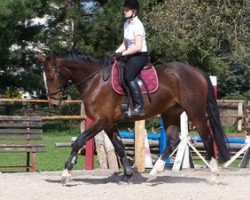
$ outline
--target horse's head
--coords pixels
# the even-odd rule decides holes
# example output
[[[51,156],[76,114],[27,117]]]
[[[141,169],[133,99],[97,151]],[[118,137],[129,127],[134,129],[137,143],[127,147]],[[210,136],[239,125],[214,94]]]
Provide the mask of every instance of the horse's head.
[[[68,85],[68,81],[64,76],[59,68],[58,62],[56,57],[54,53],[50,53],[47,57],[39,53],[37,56],[38,60],[44,65],[43,68],[43,76],[49,104],[57,106],[62,104],[66,97],[65,89]]]

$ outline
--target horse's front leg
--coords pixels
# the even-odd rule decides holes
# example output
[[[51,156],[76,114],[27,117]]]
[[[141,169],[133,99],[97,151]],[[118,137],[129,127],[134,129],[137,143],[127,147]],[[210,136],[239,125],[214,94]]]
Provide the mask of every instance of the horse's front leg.
[[[68,182],[71,178],[71,174],[70,173],[76,163],[77,159],[77,155],[79,151],[88,140],[92,138],[106,127],[107,123],[106,121],[95,121],[94,123],[78,136],[73,145],[72,150],[68,159],[65,165],[64,171],[63,171],[61,179],[62,184],[64,184]]]

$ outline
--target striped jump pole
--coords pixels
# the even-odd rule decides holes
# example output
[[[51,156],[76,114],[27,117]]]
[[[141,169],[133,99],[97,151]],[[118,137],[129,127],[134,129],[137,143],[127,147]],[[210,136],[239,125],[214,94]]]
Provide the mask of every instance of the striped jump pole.
[[[188,135],[188,118],[185,112],[184,111],[181,115],[181,133],[180,137],[181,141],[177,148],[177,151],[176,158],[175,158],[172,170],[177,171],[178,171],[183,168],[194,168],[194,165],[192,160],[191,155],[189,148],[190,143],[189,145],[188,141],[190,138]]]
[[[214,93],[217,100],[217,94],[218,90],[217,83],[217,77],[215,76],[210,76],[210,79],[212,83],[214,89]],[[216,143],[214,139],[213,141],[213,147],[215,155],[215,157],[218,161],[218,148]],[[210,125],[209,124],[209,129],[211,133],[213,136],[214,138],[214,134],[212,129]]]
[[[240,151],[239,151],[228,161],[222,166],[226,168],[229,167],[241,154],[245,153],[245,154],[241,162],[240,166],[241,168],[245,168],[250,167],[250,136],[246,136],[245,143],[245,144]]]

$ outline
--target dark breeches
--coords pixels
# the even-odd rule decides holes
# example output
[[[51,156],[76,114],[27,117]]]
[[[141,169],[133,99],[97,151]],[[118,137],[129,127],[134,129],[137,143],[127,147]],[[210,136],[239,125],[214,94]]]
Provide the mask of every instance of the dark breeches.
[[[144,53],[138,53],[128,57],[126,68],[125,75],[125,81],[128,83],[135,80],[136,76],[139,74],[142,69],[146,64],[148,61],[148,53],[146,52],[142,52]]]

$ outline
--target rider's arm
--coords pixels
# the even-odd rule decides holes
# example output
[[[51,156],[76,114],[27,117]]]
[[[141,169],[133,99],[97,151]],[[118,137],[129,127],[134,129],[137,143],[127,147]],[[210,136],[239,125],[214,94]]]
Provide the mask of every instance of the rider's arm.
[[[128,49],[127,49],[124,51],[122,53],[123,56],[134,54],[141,51],[142,47],[143,36],[139,35],[136,35],[135,38],[135,45],[132,47]]]
[[[127,48],[127,44],[125,38],[119,48],[115,51],[115,53],[119,53],[124,52]]]

